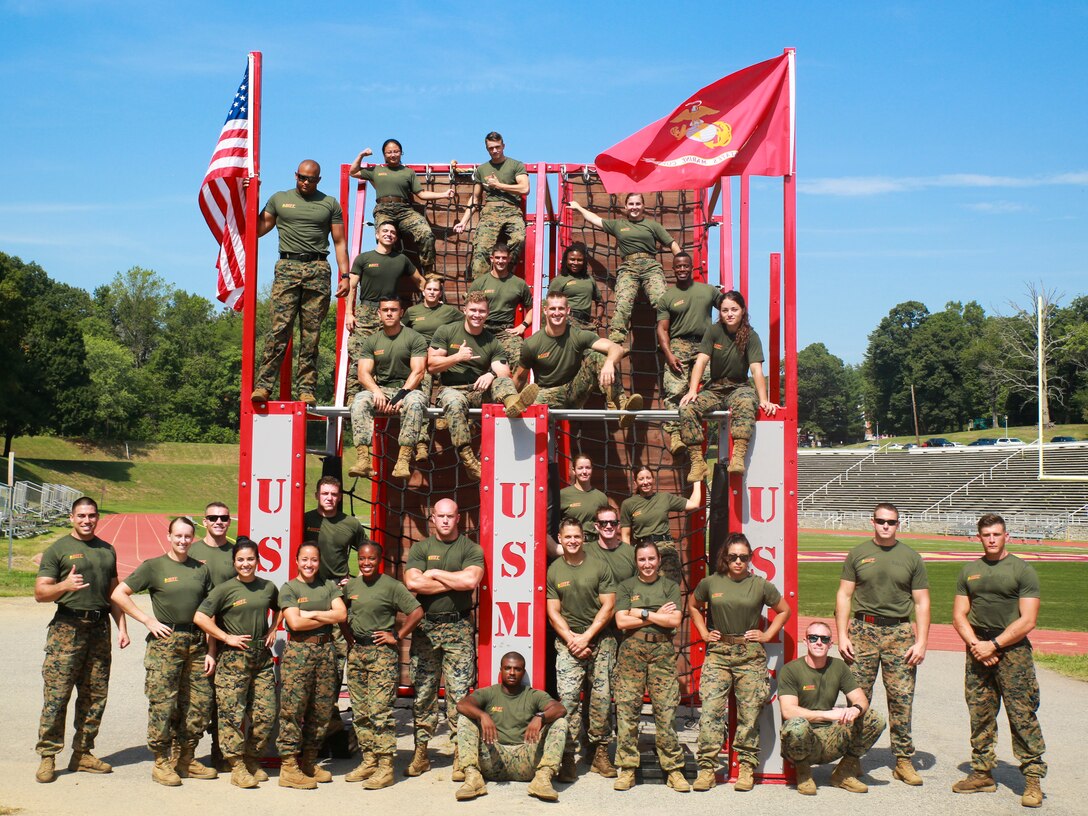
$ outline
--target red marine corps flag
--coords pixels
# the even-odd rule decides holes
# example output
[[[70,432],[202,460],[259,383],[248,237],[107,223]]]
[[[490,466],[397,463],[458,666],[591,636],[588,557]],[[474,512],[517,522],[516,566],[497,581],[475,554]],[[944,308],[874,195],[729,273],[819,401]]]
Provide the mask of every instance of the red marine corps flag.
[[[667,116],[651,124],[597,156],[595,165],[605,188],[609,193],[696,189],[712,186],[723,175],[787,176],[794,173],[794,53],[792,48],[781,56],[741,70],[699,90]]]

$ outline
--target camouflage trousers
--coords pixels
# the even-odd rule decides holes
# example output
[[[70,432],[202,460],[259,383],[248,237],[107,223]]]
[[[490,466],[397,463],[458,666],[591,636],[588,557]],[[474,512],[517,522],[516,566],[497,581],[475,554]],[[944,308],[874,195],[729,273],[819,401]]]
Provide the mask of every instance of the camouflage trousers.
[[[473,244],[470,271],[473,279],[490,271],[490,255],[493,248],[499,241],[502,234],[506,235],[506,243],[510,251],[510,269],[514,269],[525,242],[526,230],[524,217],[519,207],[505,202],[489,202],[483,206],[479,221],[473,233]]]
[[[872,693],[878,671],[882,674],[887,700],[891,747],[896,757],[911,757],[915,751],[911,733],[912,711],[916,680],[916,668],[907,664],[906,653],[915,642],[914,630],[908,621],[894,626],[880,626],[853,618],[849,625],[849,633],[855,656],[851,669],[858,684],[869,701],[873,700]]]
[[[393,756],[396,752],[395,722],[393,713],[398,683],[398,650],[392,646],[357,642],[349,654],[347,680],[354,720],[353,725],[361,752],[365,755],[369,753],[381,756]]]
[[[74,720],[73,750],[83,752],[92,750],[99,730],[107,699],[112,654],[109,618],[105,616],[98,622],[86,622],[73,618],[55,618],[48,627],[42,671],[44,698],[36,750],[42,757],[56,755],[64,747],[64,730],[68,704],[74,688],[77,695]]]
[[[206,640],[202,632],[175,632],[161,640],[150,636],[147,641],[144,662],[145,670],[145,694],[148,699],[148,747],[155,753],[167,753],[175,743],[185,748],[195,748],[209,723],[213,696],[211,678],[204,675],[204,663],[207,652]]]
[[[588,704],[588,724],[586,732],[588,742],[595,745],[609,743],[612,735],[611,712],[612,695],[611,690],[611,679],[617,656],[617,641],[613,635],[599,634],[592,648],[592,654],[585,658],[577,658],[571,655],[565,643],[559,638],[555,639],[556,657],[556,678],[558,695],[567,712],[568,736],[564,753],[574,755],[582,725],[582,695],[585,688]]]
[[[882,715],[870,708],[850,725],[836,724],[815,727],[803,717],[795,717],[788,720],[781,726],[781,754],[792,762],[807,762],[811,764],[821,764],[834,761],[846,755],[857,757],[864,756],[872,747],[885,729],[885,721]]]
[[[597,323],[594,319],[591,312],[584,312],[572,310],[569,316],[568,321],[571,326],[575,328],[591,331],[595,333],[599,330]]]
[[[448,425],[451,441],[455,447],[462,448],[471,444],[474,431],[474,425],[469,416],[469,409],[480,408],[484,402],[501,404],[507,397],[518,395],[512,379],[505,377],[496,377],[487,391],[475,391],[471,385],[442,387],[438,394],[437,403],[442,410]]]
[[[279,728],[276,745],[280,757],[291,757],[307,751],[317,751],[324,741],[339,689],[339,680],[335,677],[336,661],[335,647],[331,641],[323,644],[288,641],[280,660],[280,691]]]
[[[1045,751],[1045,743],[1036,713],[1040,704],[1040,692],[1034,665],[1032,649],[1028,644],[1003,651],[996,666],[986,667],[967,654],[965,673],[965,697],[970,717],[972,755],[971,766],[973,770],[987,771],[996,766],[997,716],[1003,701],[1009,722],[1013,751],[1025,776],[1046,777],[1047,765],[1042,758]]]
[[[671,338],[670,349],[683,368],[680,374],[675,373],[668,365],[664,365],[662,408],[668,410],[678,410],[680,400],[689,389],[691,369],[698,352],[699,342],[682,338]],[[662,423],[662,430],[667,435],[680,430],[680,421],[670,420]],[[707,365],[701,382],[704,388],[710,381],[709,367]]]
[[[413,705],[416,744],[426,744],[434,737],[438,723],[438,692],[440,676],[445,680],[446,717],[451,741],[457,736],[457,719],[456,704],[468,694],[476,678],[475,634],[471,620],[467,618],[449,623],[438,623],[424,619],[412,635],[410,654],[411,672],[416,695]]]
[[[334,679],[334,710],[337,715],[339,714],[337,702],[341,687],[344,681],[344,672],[349,654],[348,644],[342,632],[338,626],[334,626],[332,632],[335,657]]]
[[[234,649],[224,646],[219,653],[215,682],[219,721],[219,740],[223,754],[228,757],[244,755],[258,756],[264,752],[276,721],[277,710],[275,673],[271,653],[262,643],[259,647],[250,649]],[[247,714],[249,718],[249,733],[245,735],[244,726]]]
[[[461,715],[457,739],[459,761],[462,768],[477,767],[485,779],[497,781],[531,781],[538,769],[549,768],[557,772],[561,760],[564,745],[568,740],[568,718],[560,718],[545,726],[541,731],[539,740],[535,743],[524,742],[512,745],[499,743],[481,744],[481,735],[479,723]]]
[[[347,342],[347,379],[345,395],[345,404],[350,406],[355,396],[361,388],[358,376],[358,367],[361,345],[366,338],[381,329],[377,303],[361,301],[355,305],[355,326]]]
[[[754,389],[749,385],[731,386],[718,383],[713,383],[702,389],[693,401],[679,408],[681,438],[688,447],[702,446],[704,439],[703,422],[705,416],[714,411],[728,408],[731,413],[729,421],[730,436],[734,439],[750,439],[753,433],[758,409],[758,398]]]
[[[664,773],[682,769],[685,763],[674,725],[674,716],[680,700],[675,648],[671,641],[651,642],[629,635],[620,645],[613,684],[617,715],[617,745],[615,759],[616,766],[625,769],[639,768],[638,731],[644,693],[649,693],[656,729],[655,746],[661,769]]]
[[[609,330],[609,338],[614,342],[621,343],[627,340],[633,308],[640,288],[644,291],[651,305],[656,308],[658,302],[665,293],[666,285],[662,266],[656,258],[629,258],[623,260],[617,269],[616,283],[613,291],[615,307]]]
[[[731,644],[709,644],[702,670],[699,691],[702,703],[697,746],[699,769],[714,769],[725,738],[727,724],[729,695],[731,690],[735,692],[737,722],[733,745],[740,763],[755,766],[758,762],[760,736],[759,719],[769,694],[766,651],[759,643]]]
[[[538,404],[546,404],[553,408],[582,408],[592,391],[602,393],[599,383],[599,377],[602,366],[606,360],[604,355],[595,351],[589,351],[584,355],[581,367],[570,382],[557,386],[541,388],[535,401]],[[622,394],[618,371],[614,381],[605,396],[609,408],[618,408]]]
[[[262,361],[255,379],[255,385],[272,391],[297,317],[299,321],[298,363],[295,375],[298,393],[313,393],[316,385],[318,349],[320,326],[329,309],[331,266],[326,260],[306,262],[280,259],[275,266],[275,275],[270,295],[271,311],[271,326],[266,339]]]
[[[426,218],[407,203],[390,203],[375,206],[373,213],[375,227],[385,221],[396,222],[400,236],[408,235],[412,237],[420,262],[425,274],[435,271],[435,238],[431,227]]]
[[[495,336],[504,352],[510,368],[513,370],[517,367],[524,338],[522,335],[512,334],[505,330],[510,327],[504,326],[489,325],[485,327]]]
[[[676,541],[663,541],[657,543],[660,560],[660,573],[674,582],[683,590],[689,587],[684,577],[679,553]]]
[[[398,406],[400,424],[398,442],[400,446],[414,447],[427,420],[426,410],[427,400],[422,391],[417,389],[407,393]],[[351,413],[353,437],[355,445],[369,445],[373,443],[374,429],[374,396],[369,390],[362,390],[356,396],[351,406]],[[388,399],[395,396],[400,388],[380,387]]]

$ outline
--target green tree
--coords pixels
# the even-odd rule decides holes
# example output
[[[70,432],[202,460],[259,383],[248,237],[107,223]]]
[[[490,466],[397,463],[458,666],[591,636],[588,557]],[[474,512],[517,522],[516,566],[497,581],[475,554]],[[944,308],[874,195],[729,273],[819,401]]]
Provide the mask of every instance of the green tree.
[[[94,422],[91,435],[103,438],[123,438],[131,426],[140,403],[135,374],[137,370],[131,351],[116,341],[89,334],[84,336],[90,383],[88,402],[92,409]]]
[[[967,385],[967,366],[973,338],[979,334],[985,319],[983,309],[973,300],[965,307],[957,302],[948,302],[944,311],[932,314],[912,333],[908,350],[910,379],[915,385],[920,431],[924,433],[939,433],[962,429],[981,407],[973,403],[971,390]]]
[[[890,432],[904,433],[913,428],[911,394],[910,344],[913,335],[929,316],[927,307],[919,301],[907,301],[894,307],[870,335],[863,367],[865,386],[864,402],[867,416]]]
[[[832,444],[842,444],[860,440],[863,434],[861,418],[861,391],[858,378],[839,358],[831,354],[823,343],[814,343],[799,352],[797,357],[798,373],[798,413],[799,431]]]
[[[167,309],[173,290],[155,271],[136,266],[123,273],[118,272],[109,285],[96,291],[95,295],[101,316],[111,327],[117,340],[131,352],[134,363],[137,369],[147,363],[160,339],[166,319]]]

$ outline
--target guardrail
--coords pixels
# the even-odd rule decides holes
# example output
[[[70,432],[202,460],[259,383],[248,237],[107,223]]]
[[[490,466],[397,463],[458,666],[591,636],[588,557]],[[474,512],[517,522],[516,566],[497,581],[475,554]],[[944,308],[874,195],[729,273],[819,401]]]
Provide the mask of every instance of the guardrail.
[[[987,478],[992,479],[995,470],[1001,467],[1007,469],[1008,463],[1018,456],[1024,456],[1027,449],[1040,444],[1040,438],[1033,441],[1016,447],[1016,450],[1007,457],[971,479],[922,511],[922,516],[926,518],[931,511],[939,511],[940,505],[946,501],[950,501],[952,497],[963,491],[965,495],[969,495],[971,485],[980,481],[985,485]]]

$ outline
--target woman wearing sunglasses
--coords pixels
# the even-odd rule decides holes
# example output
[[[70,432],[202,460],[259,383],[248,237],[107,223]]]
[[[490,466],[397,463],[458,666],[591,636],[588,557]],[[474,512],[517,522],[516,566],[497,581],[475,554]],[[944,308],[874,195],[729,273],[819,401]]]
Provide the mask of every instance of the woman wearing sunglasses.
[[[774,585],[749,571],[753,548],[742,533],[730,533],[718,554],[715,573],[703,579],[688,599],[688,611],[696,628],[707,647],[700,682],[702,706],[697,747],[699,771],[693,790],[705,792],[716,785],[715,770],[725,735],[730,690],[735,688],[737,724],[733,745],[741,764],[734,790],[747,791],[752,790],[759,749],[759,717],[768,696],[767,658],[763,644],[775,640],[791,613],[791,608]],[[761,629],[764,608],[769,607],[777,613],[765,629]]]

